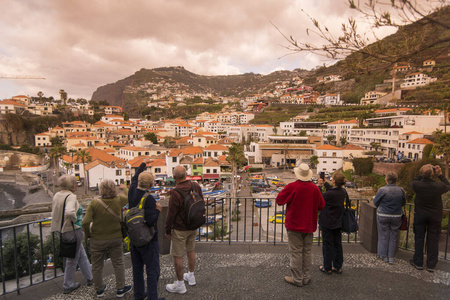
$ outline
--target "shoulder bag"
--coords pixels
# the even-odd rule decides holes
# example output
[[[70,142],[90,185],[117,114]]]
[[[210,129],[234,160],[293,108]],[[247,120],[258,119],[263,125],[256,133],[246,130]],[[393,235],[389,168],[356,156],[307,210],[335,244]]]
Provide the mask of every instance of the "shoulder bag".
[[[408,229],[408,222],[406,214],[406,211],[404,207],[403,206],[403,210],[401,220],[402,221],[399,230],[402,230],[403,231]]]
[[[348,233],[357,232],[359,228],[359,226],[356,219],[356,210],[351,208],[350,206],[350,202],[349,197],[345,189],[344,188],[345,196],[345,206],[343,214],[342,223],[342,231]]]
[[[128,236],[128,232],[127,229],[126,224],[127,223],[123,222],[123,216],[122,218],[120,217],[108,206],[100,199],[97,199],[99,203],[103,205],[108,212],[117,219],[120,224],[121,227],[122,237],[125,238]]]
[[[60,239],[59,256],[62,257],[71,258],[75,258],[76,254],[77,244],[77,239],[75,235],[72,241],[64,241],[63,237],[61,232],[64,224],[64,217],[65,213],[66,201],[68,197],[70,194],[65,197],[62,213],[62,219],[60,233]],[[72,221],[72,226],[74,230],[75,232],[75,229]]]

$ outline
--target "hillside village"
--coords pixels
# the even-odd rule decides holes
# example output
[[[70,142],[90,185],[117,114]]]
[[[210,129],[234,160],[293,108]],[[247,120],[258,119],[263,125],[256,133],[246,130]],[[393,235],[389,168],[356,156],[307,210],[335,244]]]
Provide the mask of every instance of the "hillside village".
[[[272,89],[259,94],[249,94],[244,97],[221,97],[212,93],[193,93],[184,85],[162,80],[158,83],[146,83],[136,87],[128,86],[126,93],[137,93],[143,89],[150,94],[147,105],[170,109],[174,106],[184,106],[186,100],[194,98],[226,104],[220,113],[202,112],[193,119],[187,120],[180,118],[152,121],[147,118],[127,118],[121,106],[101,105],[101,119],[94,123],[79,121],[66,122],[35,135],[35,144],[54,160],[60,170],[76,176],[87,183],[90,188],[95,188],[105,178],[113,179],[117,184],[129,183],[136,168],[146,159],[152,160],[147,166],[158,178],[166,180],[172,177],[172,168],[178,164],[184,165],[192,179],[207,181],[224,180],[232,176],[232,165],[225,159],[232,143],[242,143],[249,164],[263,164],[269,167],[291,167],[302,162],[309,162],[314,154],[318,159],[317,171],[333,172],[339,169],[352,169],[351,158],[368,156],[368,151],[380,150],[384,160],[393,162],[418,160],[422,158],[422,151],[427,144],[433,144],[430,137],[436,130],[445,130],[445,112],[436,110],[413,114],[413,107],[398,107],[396,102],[404,91],[427,85],[437,80],[420,71],[432,69],[437,63],[433,60],[426,60],[420,68],[414,68],[408,64],[397,66],[393,72],[398,81],[389,80],[378,86],[376,90],[367,91],[359,105],[378,105],[374,118],[332,121],[326,120],[307,121],[311,113],[306,112],[279,124],[266,125],[250,124],[257,114],[272,105],[310,105],[332,107],[350,105],[340,98],[340,93],[319,93],[309,86],[304,86],[301,78],[297,76],[288,81],[274,83]],[[94,116],[94,107],[86,101],[66,101],[62,92],[60,100],[44,101],[26,96],[15,96],[0,102],[0,114],[51,116],[61,105],[75,115]],[[342,80],[341,76],[331,75],[317,78],[317,82],[333,82]],[[55,138],[61,145],[56,152]],[[402,71],[404,75],[403,80],[398,79]],[[389,87],[392,91],[384,92]]]

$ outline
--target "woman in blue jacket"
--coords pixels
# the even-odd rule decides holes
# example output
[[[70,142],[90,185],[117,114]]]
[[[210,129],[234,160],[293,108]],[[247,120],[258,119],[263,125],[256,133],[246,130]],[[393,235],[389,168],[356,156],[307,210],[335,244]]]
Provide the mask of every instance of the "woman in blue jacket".
[[[397,186],[396,184],[398,177],[396,173],[392,172],[388,172],[385,178],[387,185],[379,189],[374,199],[374,204],[377,208],[378,243],[378,253],[379,257],[390,264],[394,264],[394,255],[397,244],[397,237],[398,231],[401,225],[402,208],[406,203],[406,197],[403,188]]]

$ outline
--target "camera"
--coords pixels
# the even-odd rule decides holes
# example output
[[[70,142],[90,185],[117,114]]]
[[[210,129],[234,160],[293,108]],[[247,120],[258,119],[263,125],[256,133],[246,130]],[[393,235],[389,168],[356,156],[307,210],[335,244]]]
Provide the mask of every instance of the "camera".
[[[320,178],[323,180],[325,180],[325,172],[320,172]]]

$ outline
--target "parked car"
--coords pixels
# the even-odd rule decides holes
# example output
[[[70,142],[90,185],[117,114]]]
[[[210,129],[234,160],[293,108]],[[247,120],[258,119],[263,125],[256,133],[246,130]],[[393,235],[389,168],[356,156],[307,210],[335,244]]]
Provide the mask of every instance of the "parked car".
[[[269,218],[269,222],[274,223],[284,224],[285,220],[285,215],[283,214],[277,214],[274,216],[270,216]]]
[[[263,208],[267,207],[271,207],[272,206],[272,202],[270,200],[266,199],[256,199],[254,200],[255,206],[256,207]]]
[[[412,160],[408,158],[405,158],[401,159],[397,162],[402,163],[408,163],[412,162]]]
[[[357,188],[357,184],[353,182],[348,181],[347,183],[346,181],[345,187],[348,188]]]

